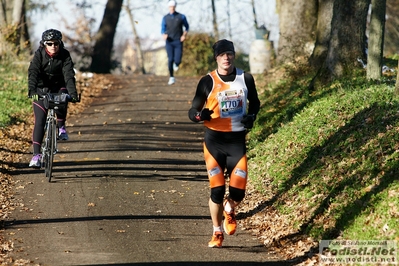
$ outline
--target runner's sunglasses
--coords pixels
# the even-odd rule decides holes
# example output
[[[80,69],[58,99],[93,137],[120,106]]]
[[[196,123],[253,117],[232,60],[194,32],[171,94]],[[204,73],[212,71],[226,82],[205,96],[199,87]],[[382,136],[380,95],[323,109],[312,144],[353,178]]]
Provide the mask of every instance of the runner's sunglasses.
[[[51,47],[51,46],[55,45],[53,46],[59,46],[60,43],[58,42],[45,42],[46,45]]]

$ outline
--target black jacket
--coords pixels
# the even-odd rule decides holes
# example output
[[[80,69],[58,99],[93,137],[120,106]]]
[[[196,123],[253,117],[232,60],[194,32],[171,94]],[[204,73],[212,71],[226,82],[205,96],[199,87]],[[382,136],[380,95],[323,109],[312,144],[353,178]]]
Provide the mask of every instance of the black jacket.
[[[28,78],[29,96],[36,94],[40,94],[40,89],[47,87],[50,91],[55,93],[59,91],[61,87],[66,87],[72,98],[77,98],[76,82],[75,78],[74,65],[69,52],[61,46],[58,54],[53,57],[47,54],[44,47],[39,47],[36,51],[28,69]]]

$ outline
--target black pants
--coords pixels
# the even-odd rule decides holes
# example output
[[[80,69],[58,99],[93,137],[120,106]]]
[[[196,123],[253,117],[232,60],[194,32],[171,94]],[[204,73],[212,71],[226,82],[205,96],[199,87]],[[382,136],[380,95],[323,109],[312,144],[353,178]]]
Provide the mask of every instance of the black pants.
[[[223,200],[225,184],[225,178],[224,171],[230,177],[229,187],[229,197],[235,201],[239,202],[243,199],[245,192],[247,180],[247,163],[245,139],[246,132],[219,132],[208,129],[206,129],[203,148],[204,148],[204,154],[211,190],[211,197],[212,201],[219,204]]]
[[[33,154],[39,154],[41,151],[41,146],[44,135],[44,129],[46,121],[47,115],[48,110],[44,107],[44,103],[42,99],[37,100],[39,101],[34,101],[33,104],[34,119],[35,119],[33,132],[32,137],[33,150]],[[56,110],[57,120],[57,126],[60,127],[64,126],[65,124],[67,113],[67,107],[63,109]]]

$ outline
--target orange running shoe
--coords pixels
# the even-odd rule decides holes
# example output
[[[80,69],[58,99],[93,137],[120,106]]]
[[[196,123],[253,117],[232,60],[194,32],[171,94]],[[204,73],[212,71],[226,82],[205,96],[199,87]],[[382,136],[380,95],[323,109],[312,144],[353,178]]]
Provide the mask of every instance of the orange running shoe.
[[[211,241],[208,243],[208,247],[212,247],[210,248],[217,247],[222,247],[222,243],[224,239],[223,233],[221,232],[215,232],[212,237]]]
[[[235,233],[237,226],[236,218],[235,217],[235,213],[233,209],[230,213],[228,213],[225,211],[223,211],[224,217],[223,225],[224,229],[224,230],[228,235],[232,235]]]

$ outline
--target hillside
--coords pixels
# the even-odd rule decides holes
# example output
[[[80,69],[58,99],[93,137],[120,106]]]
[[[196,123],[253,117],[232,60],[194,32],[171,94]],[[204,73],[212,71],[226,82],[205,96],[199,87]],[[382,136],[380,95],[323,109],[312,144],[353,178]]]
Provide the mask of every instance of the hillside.
[[[352,240],[399,240],[399,172],[399,100],[394,94],[395,76],[384,76],[384,82],[377,84],[364,80],[362,71],[355,76],[320,87],[313,91],[307,89],[310,77],[301,68],[289,67],[270,73],[265,77],[257,77],[262,106],[256,124],[249,137],[250,179],[254,188],[246,200],[246,207],[243,214],[245,227],[255,231],[265,245],[285,254],[286,258],[305,265],[320,263],[319,250],[319,241],[331,239]]]

